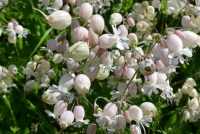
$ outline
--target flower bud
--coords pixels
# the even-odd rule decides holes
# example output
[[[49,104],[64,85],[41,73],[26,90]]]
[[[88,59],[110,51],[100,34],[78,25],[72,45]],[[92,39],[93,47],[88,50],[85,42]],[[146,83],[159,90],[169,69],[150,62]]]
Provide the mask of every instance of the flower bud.
[[[66,111],[62,113],[60,117],[59,124],[62,129],[64,129],[71,125],[72,125],[72,123],[74,120],[74,114],[70,111]]]
[[[106,67],[111,67],[113,63],[113,59],[111,53],[108,51],[104,52],[104,53],[101,57],[103,65],[108,66]]]
[[[138,21],[140,22],[137,22],[136,26],[137,30],[142,31],[140,32],[144,32],[147,31],[150,27],[150,26],[147,22],[143,21]]]
[[[199,94],[198,93],[195,88],[188,88],[188,95],[191,97],[195,97]]]
[[[185,33],[179,30],[175,30],[174,34],[176,34],[181,40],[185,40],[186,39],[186,35],[184,34]]]
[[[88,21],[91,16],[92,16],[93,12],[93,8],[91,4],[89,3],[84,3],[80,6],[79,13],[80,20],[84,22]]]
[[[57,101],[61,100],[62,97],[59,92],[55,92],[49,89],[45,91],[42,96],[42,101],[46,102],[48,104],[52,105],[56,103]]]
[[[54,39],[50,39],[47,43],[47,49],[52,51],[56,50],[58,46],[58,42]]]
[[[56,54],[55,54],[52,60],[55,64],[58,64],[62,62],[63,58],[64,57],[60,54],[58,53]]]
[[[197,99],[198,98],[192,98],[192,99],[188,101],[189,108],[192,110],[197,110],[199,107],[199,103]]]
[[[62,100],[59,101],[55,104],[53,114],[57,117],[59,117],[62,113],[66,111],[67,109],[68,104]]]
[[[173,52],[182,50],[183,46],[182,40],[175,34],[170,34],[172,35],[169,35],[166,41],[167,43],[168,48]]]
[[[119,35],[119,36],[123,37],[127,37],[128,35],[128,31],[126,26],[125,25],[121,25],[118,27],[118,31],[119,29],[121,31]]]
[[[135,99],[137,96],[137,86],[135,84],[131,84],[128,88],[128,90],[132,97],[133,96]]]
[[[101,34],[103,32],[105,24],[104,19],[101,15],[97,14],[93,15],[92,14],[91,23],[90,21],[91,27],[96,34]]]
[[[122,21],[122,15],[119,13],[113,13],[112,15],[111,13],[110,20],[110,24],[113,25],[119,25]]]
[[[190,27],[191,21],[189,16],[188,15],[184,15],[181,20],[181,23],[184,29],[185,27],[186,29]]]
[[[74,71],[78,70],[79,66],[79,63],[73,59],[72,58],[68,58],[66,62],[67,62],[66,65],[67,63],[67,67],[70,72],[76,72]]]
[[[102,80],[106,79],[109,75],[109,68],[108,68],[102,64],[100,64],[100,68],[97,76],[96,75],[96,79],[101,80]]]
[[[58,50],[56,51],[62,54],[64,54],[66,51],[68,47],[69,41],[68,43],[68,39],[67,41],[64,37],[60,37],[58,40],[58,45],[56,50]]]
[[[142,116],[143,118],[143,113],[141,109],[142,108],[137,107],[139,106],[133,105],[130,107],[129,106],[128,112],[129,110],[129,114],[132,119],[133,120],[137,122],[140,120],[141,120]]]
[[[134,49],[133,54],[134,58],[139,59],[141,59],[144,54],[144,52],[142,48],[140,47],[135,47],[135,51]]]
[[[183,120],[186,121],[190,119],[190,112],[188,110],[184,110],[183,113]]]
[[[18,72],[17,66],[12,64],[13,65],[9,65],[8,69],[10,73],[17,74]]]
[[[57,9],[57,10],[61,8],[63,5],[63,0],[55,0],[53,4],[53,8]]]
[[[197,5],[199,8],[200,4],[200,0],[195,0],[196,7]]]
[[[150,85],[155,85],[157,81],[157,73],[155,71],[154,73],[148,76],[145,76],[145,82]]]
[[[119,58],[115,60],[115,65],[118,66],[122,66],[126,63],[125,62],[124,56],[119,56],[121,57],[117,57]]]
[[[115,76],[116,78],[120,78],[122,76],[123,72],[123,66],[117,66],[117,68],[115,70]]]
[[[87,41],[88,39],[88,31],[85,27],[79,26],[77,28],[76,27],[72,33],[72,42],[75,43],[79,41]]]
[[[90,28],[88,33],[88,37],[89,41],[92,45],[94,45],[98,43],[98,35],[91,29],[93,28]]]
[[[162,62],[161,60],[157,60],[156,62],[155,60],[155,65],[158,70],[164,68],[165,66]]]
[[[96,124],[92,123],[88,125],[86,134],[96,134],[97,128]]]
[[[68,0],[68,1],[71,5],[75,5],[76,4],[76,0]]]
[[[31,69],[33,72],[36,68],[37,63],[35,62],[31,62],[31,61],[26,64],[26,69]]]
[[[130,126],[130,130],[131,134],[140,134],[140,133],[136,125],[134,124]]]
[[[20,35],[23,35],[24,29],[21,25],[17,25],[15,28],[15,32]]]
[[[129,111],[127,110],[126,109],[123,113],[125,119],[127,123],[130,123],[132,120],[129,114]]]
[[[126,19],[128,24],[130,27],[134,27],[135,26],[135,22],[133,18],[129,17],[126,18],[128,19]]]
[[[150,59],[146,59],[142,61],[139,65],[139,69],[141,73],[141,74],[149,76],[150,75],[154,73],[156,69],[154,62]]]
[[[93,59],[90,59],[86,61],[84,68],[84,74],[88,76],[92,82],[93,81],[94,81],[96,77],[98,74],[100,67],[100,63],[97,61]]]
[[[184,48],[185,47],[195,47],[196,45],[200,45],[200,37],[195,33],[191,31],[184,31],[182,32],[186,35],[186,39],[182,40]]]
[[[117,114],[118,108],[116,105],[116,104],[110,102],[108,103],[107,103],[103,110],[103,113],[102,114],[111,118],[112,118]]]
[[[149,102],[145,102],[141,104],[140,107],[141,108],[144,115],[147,115],[153,117],[157,115],[157,109],[153,103]]]
[[[73,59],[77,61],[81,61],[85,59],[89,56],[89,47],[87,43],[85,42],[80,41],[76,43],[71,46],[68,51],[68,56]]]
[[[55,29],[59,30],[63,30],[67,28],[71,23],[72,17],[71,19],[71,15],[67,12],[63,10],[57,10],[53,12],[53,13],[48,16],[43,13],[43,12],[38,9],[34,8],[36,10],[43,14],[46,19],[48,24]]]
[[[65,5],[63,5],[65,6],[61,9],[67,12],[70,12],[70,6],[67,4]]]
[[[134,39],[136,45],[138,42],[138,38],[136,34],[134,33],[129,33],[128,36],[129,41],[132,42]]]
[[[161,49],[160,52],[160,59],[162,63],[166,66],[170,65],[169,64],[170,59],[169,59],[168,55],[172,53],[171,52],[168,48],[163,48],[165,49]]]
[[[124,66],[123,72],[123,76],[126,80],[127,79],[131,80],[133,76],[135,73],[135,69],[127,67],[128,66]]]
[[[99,47],[105,49],[112,47],[116,40],[115,38],[112,38],[112,36],[108,34],[104,34],[100,36],[98,42],[99,40]]]
[[[123,132],[126,127],[126,122],[124,116],[120,115],[116,115],[113,120],[113,124],[112,122],[113,128],[114,128],[116,132],[121,133]]]
[[[25,91],[28,91],[33,89],[36,83],[34,80],[30,80],[26,82],[24,88]]]
[[[66,93],[71,90],[74,84],[74,77],[70,75],[72,74],[66,74],[68,73],[65,74],[60,78],[59,83],[59,91],[61,91],[65,93]]]
[[[89,92],[90,87],[91,83],[89,78],[85,75],[84,74],[80,74],[76,76],[74,84],[76,89],[79,93],[83,95]]]
[[[85,115],[85,111],[83,107],[79,105],[80,106],[75,106],[73,111],[75,119],[77,120],[75,121],[82,121]]]

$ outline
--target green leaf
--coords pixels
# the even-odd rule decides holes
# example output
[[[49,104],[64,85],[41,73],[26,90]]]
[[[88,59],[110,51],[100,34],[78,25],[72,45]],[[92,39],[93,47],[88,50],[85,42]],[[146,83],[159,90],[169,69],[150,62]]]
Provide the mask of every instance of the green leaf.
[[[166,131],[168,128],[172,127],[176,124],[177,120],[177,113],[174,113],[167,122],[165,126]]]
[[[12,127],[11,125],[10,129],[11,129],[13,133],[15,133],[21,129],[17,127]]]
[[[125,11],[131,8],[133,4],[133,0],[123,0],[122,4],[123,2],[123,7],[122,7]]]

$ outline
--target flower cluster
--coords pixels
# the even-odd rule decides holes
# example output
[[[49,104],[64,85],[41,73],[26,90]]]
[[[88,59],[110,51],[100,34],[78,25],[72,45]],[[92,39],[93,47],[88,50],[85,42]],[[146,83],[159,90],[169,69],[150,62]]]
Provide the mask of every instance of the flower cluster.
[[[178,106],[184,93],[189,97],[188,101],[185,107],[182,108],[184,121],[188,120],[192,122],[197,121],[200,117],[200,98],[199,94],[195,88],[196,84],[192,78],[188,78],[181,88],[176,93],[171,84],[172,75],[176,75],[178,68],[183,64],[188,63],[195,53],[194,49],[200,45],[200,38],[198,34],[200,23],[200,2],[195,0],[196,5],[191,4],[186,0],[172,0],[162,1],[165,6],[162,6],[160,0],[154,0],[150,2],[144,1],[140,3],[133,3],[132,10],[128,10],[126,14],[116,13],[116,12],[109,14],[109,20],[105,19],[106,9],[112,5],[113,0],[91,0],[84,2],[81,0],[56,0],[52,2],[49,0],[39,0],[38,6],[40,9],[32,8],[38,11],[46,18],[46,22],[54,30],[67,30],[55,38],[53,37],[47,41],[46,46],[40,47],[40,54],[36,55],[23,68],[22,75],[25,79],[24,90],[27,92],[37,87],[44,90],[41,96],[43,102],[48,104],[54,106],[53,112],[47,109],[45,111],[49,117],[52,117],[60,127],[60,133],[69,127],[76,127],[80,128],[87,124],[87,134],[95,134],[97,130],[97,124],[102,130],[111,133],[123,133],[126,127],[130,125],[130,133],[135,134],[146,133],[145,127],[151,127],[154,117],[160,114],[155,105],[151,102],[145,100],[142,104],[132,100],[144,97],[152,99],[152,96],[158,99],[167,102],[170,106],[174,101]],[[166,28],[164,33],[158,33],[159,30],[155,30],[157,25],[156,18],[159,13],[174,17],[183,13],[181,23],[182,27],[176,28]],[[18,72],[16,65],[11,65],[6,69],[0,65],[0,91],[5,93],[10,91],[6,88],[13,86],[12,79]],[[20,38],[25,37],[28,33],[17,21],[13,20],[7,24],[8,42],[15,44],[18,36]],[[91,96],[95,96],[100,87],[95,86],[95,82],[104,83],[108,96],[105,97],[98,94],[94,104],[87,99]],[[102,99],[108,101],[102,110],[100,105],[97,105],[97,99]],[[94,109],[94,113],[89,116],[89,112],[84,110],[90,105]],[[96,119],[96,123],[89,123],[93,115]],[[44,14],[41,10],[44,10],[48,10],[49,15]],[[88,102],[87,106],[82,101]]]

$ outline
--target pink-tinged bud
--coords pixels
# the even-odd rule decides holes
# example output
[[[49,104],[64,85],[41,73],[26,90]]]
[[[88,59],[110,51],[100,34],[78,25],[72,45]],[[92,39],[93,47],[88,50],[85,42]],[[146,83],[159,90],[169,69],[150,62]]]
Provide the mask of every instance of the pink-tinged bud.
[[[162,62],[161,60],[156,60],[158,61],[155,61],[156,68],[159,70],[160,69],[164,68],[165,66]]]
[[[66,111],[62,113],[60,117],[59,124],[62,129],[64,129],[71,125],[72,125],[72,123],[74,120],[74,114],[70,111]]]
[[[137,96],[137,86],[136,85],[132,83],[128,88],[128,90],[132,97],[133,96],[135,99]]]
[[[107,52],[103,52],[105,53],[101,56],[102,60],[102,64],[103,64],[108,67],[111,67],[113,63],[113,60],[112,55],[109,51],[105,51]]]
[[[55,0],[53,6],[54,8],[58,10],[59,9],[63,6],[63,0]]]
[[[135,69],[134,68],[130,68],[126,66],[124,66],[123,75],[124,78],[127,79],[131,80],[131,79],[135,73]]]
[[[195,33],[191,31],[184,31],[182,32],[186,35],[186,39],[181,41],[183,42],[183,45],[185,47],[195,47],[196,45],[200,45],[200,37]]]
[[[123,72],[123,66],[118,66],[115,71],[115,76],[116,78],[120,78],[122,76]]]
[[[195,2],[196,6],[200,6],[200,0],[195,0]]]
[[[62,97],[59,92],[51,92],[53,91],[49,89],[45,91],[42,96],[42,101],[43,101],[48,104],[52,105],[56,103],[57,101],[61,100]]]
[[[76,4],[76,0],[68,0],[68,1],[71,5],[75,5]]]
[[[129,33],[128,36],[129,41],[132,42],[134,39],[136,45],[137,42],[138,44],[138,38],[136,34],[134,33]]]
[[[91,83],[89,78],[87,78],[89,77],[83,74],[80,74],[76,76],[74,86],[75,84],[75,87],[78,92],[83,95],[89,92],[90,87]]]
[[[125,90],[127,85],[125,84],[127,83],[121,82],[120,82],[117,87],[117,89],[122,95]]]
[[[7,30],[10,31],[14,29],[14,24],[11,22],[10,21],[7,25]]]
[[[61,9],[67,12],[71,11],[70,10],[70,6],[68,4],[64,5],[65,6]]]
[[[129,17],[126,19],[128,24],[130,27],[134,27],[135,26],[135,22],[133,18]]]
[[[76,0],[76,6],[79,7],[84,3],[83,0]]]
[[[105,24],[104,19],[101,15],[97,14],[93,15],[92,14],[91,23],[90,21],[91,27],[96,34],[101,34],[103,32]]]
[[[68,70],[71,72],[74,72],[78,70],[79,68],[79,63],[73,59],[72,58],[68,58],[66,62]]]
[[[79,26],[79,21],[76,19],[72,19],[71,28],[71,34],[75,29],[76,28]]]
[[[98,35],[91,29],[93,28],[90,28],[88,33],[88,37],[89,41],[92,45],[96,45],[98,42]]]
[[[93,81],[94,81],[96,77],[98,74],[100,67],[100,63],[97,61],[93,59],[90,59],[86,61],[84,68],[84,74],[88,76],[92,82]]]
[[[137,125],[133,124],[130,126],[130,130],[131,134],[139,134],[139,131],[133,128],[137,127],[135,126]]]
[[[87,128],[87,130],[86,134],[96,134],[97,128],[96,124],[92,123],[90,123]]]
[[[112,38],[112,35],[106,34],[104,34],[100,36],[98,42],[99,40],[99,47],[105,49],[112,47],[116,40],[117,39]]]
[[[184,15],[181,20],[181,23],[184,29],[185,27],[186,29],[190,27],[191,21],[189,16],[188,15]]]
[[[185,40],[186,39],[186,35],[184,34],[185,33],[179,30],[175,30],[174,34],[176,34],[181,40]]]
[[[154,73],[156,69],[154,62],[150,59],[146,59],[142,61],[141,62],[139,65],[139,69],[141,73],[142,74],[148,76]]]
[[[79,12],[79,16],[81,21],[85,22],[89,20],[93,13],[93,8],[91,4],[89,3],[83,3],[80,7]]]
[[[118,31],[119,29],[121,31],[119,35],[119,36],[123,37],[127,37],[128,35],[128,31],[126,26],[125,25],[121,25],[118,27]]]
[[[67,74],[65,74],[60,78],[59,83],[59,90],[65,93],[66,93],[71,90],[74,84],[74,77],[73,77],[69,74],[65,73]]]
[[[128,109],[129,113],[129,114],[132,120],[136,121],[136,122],[140,121],[143,116],[143,112],[142,112],[141,108],[137,107],[139,106],[133,105]]]
[[[152,51],[156,58],[159,58],[160,56],[160,52],[161,48],[160,44],[156,43],[153,48]]]
[[[127,62],[127,63],[131,64],[133,61],[132,52],[131,51],[127,51],[124,55],[125,62],[126,60]]]
[[[127,110],[126,109],[123,113],[125,119],[127,123],[130,123],[132,120],[129,114],[129,111]]]
[[[103,110],[103,113],[102,114],[111,118],[112,118],[117,114],[118,108],[116,105],[116,104],[110,102],[108,103],[107,103]]]
[[[145,82],[150,85],[152,85],[156,84],[157,80],[157,73],[155,71],[154,73],[148,76],[145,76]]]
[[[56,54],[55,54],[52,60],[55,64],[58,64],[62,62],[63,58],[64,57],[60,54],[58,53]]]
[[[83,119],[85,115],[85,111],[83,107],[79,105],[80,106],[75,106],[73,111],[75,119],[77,120],[75,121],[83,121]]]
[[[169,64],[170,59],[169,59],[168,55],[171,54],[171,51],[167,48],[163,49],[161,49],[160,54],[160,59],[165,66],[168,66]]]
[[[112,122],[113,128],[114,128],[116,132],[120,132],[123,133],[123,132],[126,127],[126,123],[125,119],[123,115],[116,115],[113,120],[113,124]]]
[[[15,32],[20,35],[23,35],[24,29],[21,25],[17,25],[15,28]]]
[[[47,49],[52,51],[56,50],[58,46],[58,42],[54,39],[50,39],[47,43]]]
[[[112,15],[111,13],[110,20],[110,24],[113,25],[119,25],[122,21],[122,15],[119,13],[113,13]]]
[[[84,27],[80,26],[76,28],[75,28],[73,32],[72,33],[72,42],[75,43],[79,41],[85,41],[85,43],[88,39],[88,30]]]
[[[175,34],[170,34],[172,35],[169,35],[166,41],[167,43],[168,48],[173,52],[182,50],[183,46],[182,40]]]
[[[68,104],[62,100],[59,101],[55,104],[53,114],[57,117],[59,117],[62,113],[66,111],[67,109]]]

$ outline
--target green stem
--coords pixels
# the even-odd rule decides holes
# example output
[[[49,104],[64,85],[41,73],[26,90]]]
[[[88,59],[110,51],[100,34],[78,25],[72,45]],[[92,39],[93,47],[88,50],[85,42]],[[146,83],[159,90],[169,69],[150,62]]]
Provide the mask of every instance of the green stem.
[[[5,100],[11,114],[12,119],[15,127],[17,127],[17,123],[15,118],[14,113],[11,106],[9,99],[6,98]]]

